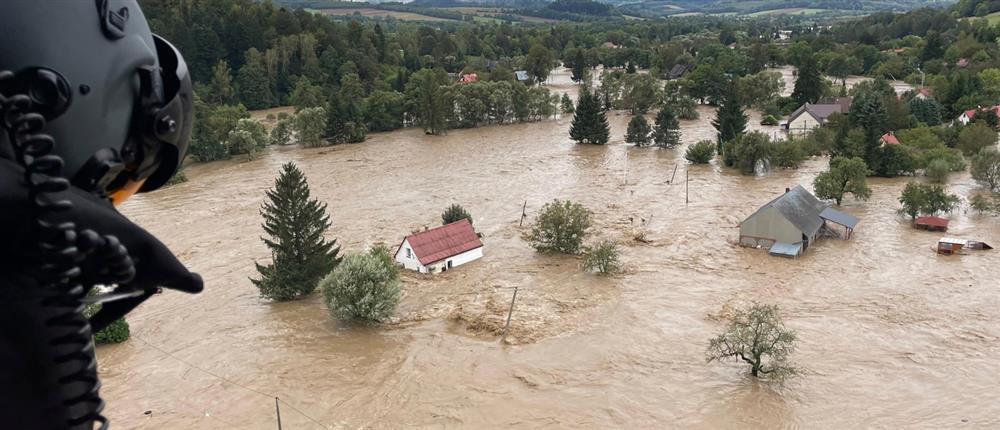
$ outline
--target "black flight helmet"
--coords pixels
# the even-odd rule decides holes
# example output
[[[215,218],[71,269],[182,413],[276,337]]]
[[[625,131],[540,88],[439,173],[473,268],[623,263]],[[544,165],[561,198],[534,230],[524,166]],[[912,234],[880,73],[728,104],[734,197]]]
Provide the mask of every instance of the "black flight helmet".
[[[34,111],[45,115],[47,122],[42,131],[55,139],[54,152],[65,161],[63,173],[76,187],[110,197],[117,204],[135,193],[155,190],[164,184],[178,169],[186,153],[193,124],[193,93],[190,75],[181,54],[168,42],[152,33],[136,0],[3,0],[0,4],[0,71],[14,72],[14,76],[0,81],[0,95],[26,94],[31,97]],[[0,157],[11,154],[7,135],[0,137]]]

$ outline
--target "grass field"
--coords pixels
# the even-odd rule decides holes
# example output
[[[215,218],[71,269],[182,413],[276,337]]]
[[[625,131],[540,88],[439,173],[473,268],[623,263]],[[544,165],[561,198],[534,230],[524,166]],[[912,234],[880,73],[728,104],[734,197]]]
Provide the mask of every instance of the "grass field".
[[[317,12],[333,16],[345,16],[359,14],[362,16],[371,18],[382,17],[393,17],[400,20],[417,21],[455,21],[451,20],[408,12],[393,11],[365,8],[328,8],[326,9],[318,9]]]
[[[784,15],[812,15],[821,12],[826,11],[825,9],[805,8],[785,8],[781,9],[777,9],[754,12],[748,15],[753,17],[761,16]]]
[[[491,7],[476,7],[465,6],[461,7],[447,7],[442,9],[463,14],[476,16],[476,21],[500,21],[491,17],[505,14],[503,8]],[[510,14],[519,17],[525,22],[534,23],[548,23],[557,22],[557,20],[522,15],[514,14]]]

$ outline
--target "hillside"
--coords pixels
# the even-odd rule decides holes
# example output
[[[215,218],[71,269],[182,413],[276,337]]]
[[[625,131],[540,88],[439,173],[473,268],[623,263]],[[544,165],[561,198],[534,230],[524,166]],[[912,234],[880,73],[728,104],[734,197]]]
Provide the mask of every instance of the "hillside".
[[[656,16],[668,16],[690,14],[714,14],[737,15],[780,15],[811,14],[835,12],[850,14],[863,14],[880,11],[906,11],[922,7],[948,7],[956,2],[949,0],[645,0],[637,2],[626,0],[609,0],[612,4],[617,4],[624,12],[629,13]]]

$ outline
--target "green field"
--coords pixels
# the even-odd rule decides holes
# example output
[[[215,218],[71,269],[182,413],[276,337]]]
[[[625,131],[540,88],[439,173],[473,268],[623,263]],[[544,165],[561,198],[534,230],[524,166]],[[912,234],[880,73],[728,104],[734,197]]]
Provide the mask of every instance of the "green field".
[[[787,15],[811,15],[822,12],[831,11],[826,9],[806,8],[785,8],[783,9],[779,9],[760,11],[749,14],[749,16],[759,17],[760,16]]]

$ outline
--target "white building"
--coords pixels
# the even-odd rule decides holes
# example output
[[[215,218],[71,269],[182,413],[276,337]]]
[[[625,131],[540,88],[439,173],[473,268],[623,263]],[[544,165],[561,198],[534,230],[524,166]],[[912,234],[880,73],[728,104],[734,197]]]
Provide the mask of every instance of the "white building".
[[[453,223],[407,236],[400,245],[395,255],[395,261],[401,264],[404,268],[422,273],[434,273],[446,271],[452,268],[478,259],[483,256],[483,245],[469,220],[463,219]]]
[[[844,114],[848,113],[851,103],[851,98],[842,98],[829,103],[812,104],[807,103],[796,110],[790,115],[785,126],[790,133],[804,133],[821,126],[825,124],[828,118],[835,113]]]

